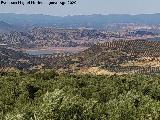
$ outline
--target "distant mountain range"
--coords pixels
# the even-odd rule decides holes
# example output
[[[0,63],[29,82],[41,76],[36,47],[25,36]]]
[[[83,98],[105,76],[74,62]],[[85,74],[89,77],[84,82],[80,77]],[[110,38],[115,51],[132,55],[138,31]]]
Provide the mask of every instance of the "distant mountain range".
[[[0,22],[0,33],[5,33],[13,31],[20,31],[18,32],[22,31],[26,31],[27,29],[28,28],[20,25],[15,25],[7,22],[1,21]]]
[[[0,32],[9,32],[14,30],[14,26],[11,25],[5,22],[1,21],[0,22]]]
[[[80,27],[99,28],[105,28],[107,24],[118,23],[128,23],[147,24],[160,24],[160,13],[154,14],[143,14],[137,15],[119,14],[101,15],[100,14],[88,15],[83,15],[67,16],[63,17],[57,16],[53,16],[38,14],[30,14],[32,15],[24,14],[5,13],[0,13],[0,21],[3,21],[13,25],[33,26],[46,26],[63,27],[70,27],[75,28]]]

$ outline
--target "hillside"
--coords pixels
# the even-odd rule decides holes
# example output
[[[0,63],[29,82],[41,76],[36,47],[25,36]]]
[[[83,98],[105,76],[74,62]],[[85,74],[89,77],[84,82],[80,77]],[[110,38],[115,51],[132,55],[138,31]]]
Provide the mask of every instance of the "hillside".
[[[154,38],[159,36],[159,33],[154,32],[151,32],[147,30],[134,30],[128,31],[124,30],[123,32],[113,32],[104,30],[88,29],[84,28],[74,29],[66,29],[50,27],[34,27],[30,29],[31,30],[21,32],[15,31],[10,32],[6,33],[0,33],[0,44],[7,44],[7,46],[18,49],[18,48],[25,49],[39,49],[43,48],[46,49],[56,47],[89,47],[94,44],[107,42],[107,41],[133,39],[139,39]]]
[[[116,33],[107,32],[103,31],[86,29],[61,29],[53,28],[37,27],[39,28],[34,28],[29,31],[25,32],[16,32],[16,31],[8,33],[2,34],[0,34],[0,43],[2,43],[6,44],[11,47],[18,48],[29,48],[48,47],[68,47],[85,46],[89,46],[95,43],[100,42],[108,41],[108,40],[110,37],[117,38],[120,36]]]
[[[160,75],[138,75],[108,76],[78,75],[58,74],[52,70],[48,70],[42,71],[42,70],[35,73],[28,74],[16,72],[11,72],[0,74],[0,119],[5,120],[66,120],[119,120],[138,120],[136,119],[151,120],[149,119],[159,120],[160,116],[160,88],[159,84],[160,80]]]
[[[7,66],[14,67],[26,70],[37,68],[41,69],[42,68],[54,68],[58,70],[58,71],[65,72],[83,74],[89,73],[100,74],[107,74],[111,75],[116,74],[122,75],[120,74],[146,73],[145,74],[155,73],[159,73],[160,71],[160,42],[143,40],[123,40],[119,41],[112,41],[104,43],[100,43],[96,45],[92,45],[91,47],[84,51],[79,53],[73,54],[67,54],[57,53],[50,55],[38,56],[34,56],[30,55],[11,49],[1,48],[0,50],[1,56],[1,66]]]
[[[28,55],[21,52],[16,51],[11,49],[7,49],[3,47],[0,47],[0,67],[13,67],[18,68],[20,69],[24,67],[25,68],[26,68],[30,67],[32,63],[31,64],[30,58]]]
[[[125,73],[123,74],[130,73],[159,73],[160,71],[160,65],[159,61],[160,53],[160,43],[158,42],[142,40],[132,40],[128,41],[118,41],[108,42],[97,45],[95,45],[88,49],[76,55],[69,58],[69,60],[73,63],[69,66],[74,66],[75,69],[82,68],[82,72],[84,68],[91,68],[98,67],[107,71],[109,71],[115,73]]]
[[[20,51],[18,51],[11,49],[3,47],[0,46],[0,72],[4,70],[6,69],[4,68],[15,68],[21,70],[25,70],[23,71],[29,70],[42,68],[43,66],[42,64],[44,63],[45,65],[44,66],[46,67],[54,63],[54,59],[55,58],[42,58],[34,56],[29,55]],[[48,65],[48,64],[50,60],[50,64]],[[53,62],[51,62],[52,60]]]
[[[12,49],[4,47],[5,46],[0,46],[0,72],[6,69],[13,68],[25,71],[31,71],[33,70],[45,68],[45,69],[50,68],[61,68],[61,67],[65,68],[64,64],[66,64],[65,60],[66,58],[67,57],[63,54],[57,54],[42,56],[42,57],[30,55],[26,53]]]

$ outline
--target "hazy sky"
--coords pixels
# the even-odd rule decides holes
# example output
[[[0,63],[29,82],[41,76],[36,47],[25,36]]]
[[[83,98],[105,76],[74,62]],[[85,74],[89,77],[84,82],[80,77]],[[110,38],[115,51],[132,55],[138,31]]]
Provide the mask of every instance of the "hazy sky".
[[[59,4],[60,5],[54,5],[48,6],[49,2],[54,1],[59,1],[57,2],[63,1],[67,2],[69,0],[39,0],[43,2],[43,5],[29,5],[25,4],[24,6],[22,5],[14,5],[8,4],[11,1],[19,1],[17,0],[3,0],[4,2],[6,1],[8,5],[4,5],[0,4],[0,13],[11,13],[30,14],[43,14],[60,16],[73,15],[100,14],[136,14],[155,13],[160,13],[160,0],[76,0],[78,4],[74,5],[68,5],[68,4],[63,6]],[[30,0],[21,0],[26,3],[26,2]],[[39,1],[37,0],[35,0],[35,1]]]

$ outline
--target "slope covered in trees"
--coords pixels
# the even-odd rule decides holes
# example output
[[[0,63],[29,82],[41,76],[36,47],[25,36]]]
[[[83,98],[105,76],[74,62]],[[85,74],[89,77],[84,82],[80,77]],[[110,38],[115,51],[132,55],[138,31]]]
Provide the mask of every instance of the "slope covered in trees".
[[[0,43],[4,43],[11,47],[16,48],[35,48],[40,47],[38,48],[45,47],[68,47],[85,46],[89,46],[100,41],[108,41],[108,39],[112,37],[116,38],[120,37],[118,33],[102,31],[91,29],[61,29],[50,27],[35,27],[28,31],[22,32],[18,32],[14,31],[7,33],[0,34]]]
[[[149,119],[160,120],[160,75],[134,75],[112,76],[106,76],[80,75],[58,74],[52,70],[46,70],[44,71],[40,71],[33,73],[28,74],[16,72],[9,72],[5,74],[1,74],[0,81],[0,119],[5,120],[65,120],[99,120],[97,119],[104,120],[151,120]]]
[[[4,47],[0,48],[0,55],[1,53],[0,59],[1,67],[14,67],[20,69],[28,70],[39,66],[41,68],[54,68],[58,70],[66,71],[70,73],[77,73],[79,70],[82,71],[85,69],[94,69],[94,67],[96,67],[95,69],[103,69],[104,73],[106,73],[106,71],[113,73],[119,73],[123,74],[134,73],[159,73],[160,71],[160,42],[143,40],[125,40],[121,41],[115,41],[97,44],[98,45],[93,45],[88,49],[82,52],[75,54],[59,54],[59,53],[51,55],[42,56],[38,57],[39,56],[33,56],[11,49],[7,49]]]
[[[58,56],[57,58],[53,57],[54,58],[43,57],[45,58],[41,57],[34,56],[21,52],[22,51],[17,51],[13,49],[6,48],[2,46],[0,46],[0,71],[2,71],[9,67],[9,68],[13,68],[12,67],[17,69],[24,70],[29,70],[40,67],[40,68],[44,66],[46,68],[51,67],[49,68],[53,68],[55,67],[59,64],[58,60]]]
[[[72,61],[72,65],[75,65],[75,67],[100,67],[106,69],[110,71],[116,72],[133,73],[131,72],[138,73],[156,73],[160,71],[160,65],[159,61],[160,55],[160,42],[141,40],[130,40],[126,41],[116,41],[108,42],[92,46],[92,47],[76,55],[69,58],[69,61]]]

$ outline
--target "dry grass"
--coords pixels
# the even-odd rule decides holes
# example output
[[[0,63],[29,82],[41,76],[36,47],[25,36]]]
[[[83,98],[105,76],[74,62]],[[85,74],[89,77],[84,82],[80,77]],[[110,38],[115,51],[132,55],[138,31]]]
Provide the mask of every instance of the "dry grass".
[[[122,67],[132,66],[145,67],[160,67],[160,57],[143,57],[141,58],[140,58],[136,61],[130,61],[127,63],[121,64]]]
[[[78,72],[78,74],[87,74],[100,75],[122,75],[127,74],[129,73],[125,73],[119,72],[119,73],[108,71],[108,70],[97,67],[88,67],[90,68],[85,67],[83,68],[81,68]]]
[[[21,72],[19,70],[13,67],[3,67],[5,68],[0,68],[0,72]]]

